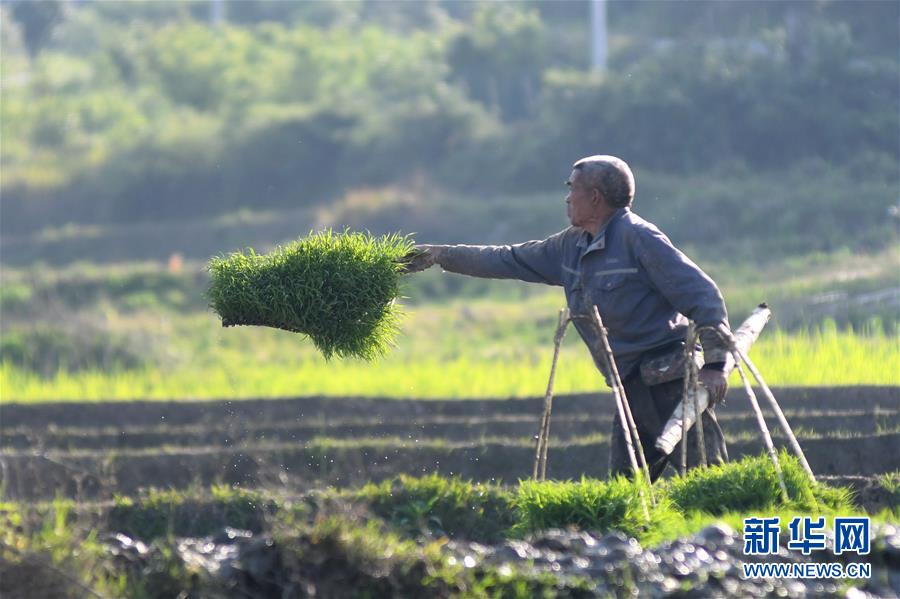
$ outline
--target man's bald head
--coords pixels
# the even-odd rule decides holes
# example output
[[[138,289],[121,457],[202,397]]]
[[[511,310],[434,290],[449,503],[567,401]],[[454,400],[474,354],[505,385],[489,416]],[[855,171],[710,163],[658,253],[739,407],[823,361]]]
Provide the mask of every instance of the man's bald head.
[[[580,172],[579,182],[585,189],[598,189],[609,206],[619,208],[630,206],[633,200],[635,192],[634,178],[631,170],[626,162],[616,157],[608,155],[595,155],[580,159],[573,166],[573,170]]]

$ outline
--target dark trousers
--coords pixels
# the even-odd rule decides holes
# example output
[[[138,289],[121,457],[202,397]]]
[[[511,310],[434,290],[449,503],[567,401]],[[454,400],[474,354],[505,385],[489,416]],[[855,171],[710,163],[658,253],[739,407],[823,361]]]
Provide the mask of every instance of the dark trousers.
[[[627,378],[623,384],[649,468],[652,482],[657,480],[671,459],[676,469],[680,464],[681,449],[678,445],[669,457],[655,448],[655,441],[682,398],[684,381],[680,379],[652,386],[645,385],[638,374]],[[710,407],[702,415],[704,438],[708,464],[724,463],[728,458],[724,436],[715,416],[714,408]],[[620,474],[631,477],[632,470],[618,411],[615,411],[610,448],[609,474],[613,476]],[[687,463],[689,468],[699,464],[695,424],[688,433]]]

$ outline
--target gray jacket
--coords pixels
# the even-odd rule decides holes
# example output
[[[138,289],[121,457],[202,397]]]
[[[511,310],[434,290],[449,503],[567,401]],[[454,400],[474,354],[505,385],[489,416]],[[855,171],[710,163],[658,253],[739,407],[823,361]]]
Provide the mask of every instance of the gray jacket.
[[[484,278],[505,278],[563,286],[571,314],[586,316],[595,304],[606,326],[620,375],[624,378],[633,373],[644,356],[684,340],[689,317],[699,326],[728,324],[726,309],[722,296],[712,279],[675,247],[657,227],[626,208],[618,210],[594,239],[582,228],[570,227],[542,241],[532,241],[510,246],[446,246],[440,257],[440,265],[447,271]],[[706,362],[724,362],[727,351],[715,333],[707,332],[700,336]],[[589,348],[594,347],[595,332],[584,319],[574,319],[575,327]],[[595,364],[602,365],[600,356],[593,355]]]

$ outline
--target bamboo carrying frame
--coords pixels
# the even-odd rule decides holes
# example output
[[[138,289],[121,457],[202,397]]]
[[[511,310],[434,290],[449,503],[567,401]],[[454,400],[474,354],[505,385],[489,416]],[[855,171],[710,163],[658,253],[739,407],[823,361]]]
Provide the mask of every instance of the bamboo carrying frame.
[[[756,380],[787,438],[792,449],[813,483],[815,478],[801,447],[774,395],[745,351],[736,342],[734,335],[725,327],[697,327],[690,322],[685,347],[684,402],[691,398],[698,425],[696,437],[701,468],[706,466],[705,440],[703,434],[702,412],[699,405],[698,370],[693,354],[701,331],[712,331],[724,342],[733,358],[770,459],[775,469],[783,499],[787,500],[787,490],[773,441],[755,393],[742,366],[744,364]],[[647,483],[651,499],[655,504],[648,466],[633,418],[608,340],[607,332],[595,305],[591,316],[572,315],[565,307],[560,311],[554,342],[554,350],[549,379],[544,398],[544,408],[537,436],[532,478],[545,481],[548,457],[554,380],[561,346],[569,322],[577,318],[588,320],[597,332],[595,355],[600,355],[605,369],[609,377],[630,463],[636,479],[640,478]],[[687,471],[687,436],[690,426],[689,422],[681,427],[680,448],[680,465],[682,475]],[[762,303],[758,308],[766,310],[764,317],[768,319],[768,307]],[[645,514],[648,508],[641,489],[641,495]]]

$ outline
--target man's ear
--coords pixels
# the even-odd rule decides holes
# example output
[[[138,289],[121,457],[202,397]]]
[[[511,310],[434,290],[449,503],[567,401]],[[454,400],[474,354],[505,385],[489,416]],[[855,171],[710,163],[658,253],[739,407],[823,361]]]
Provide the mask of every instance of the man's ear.
[[[592,201],[598,206],[604,203],[603,195],[599,189],[595,188],[592,191]]]

